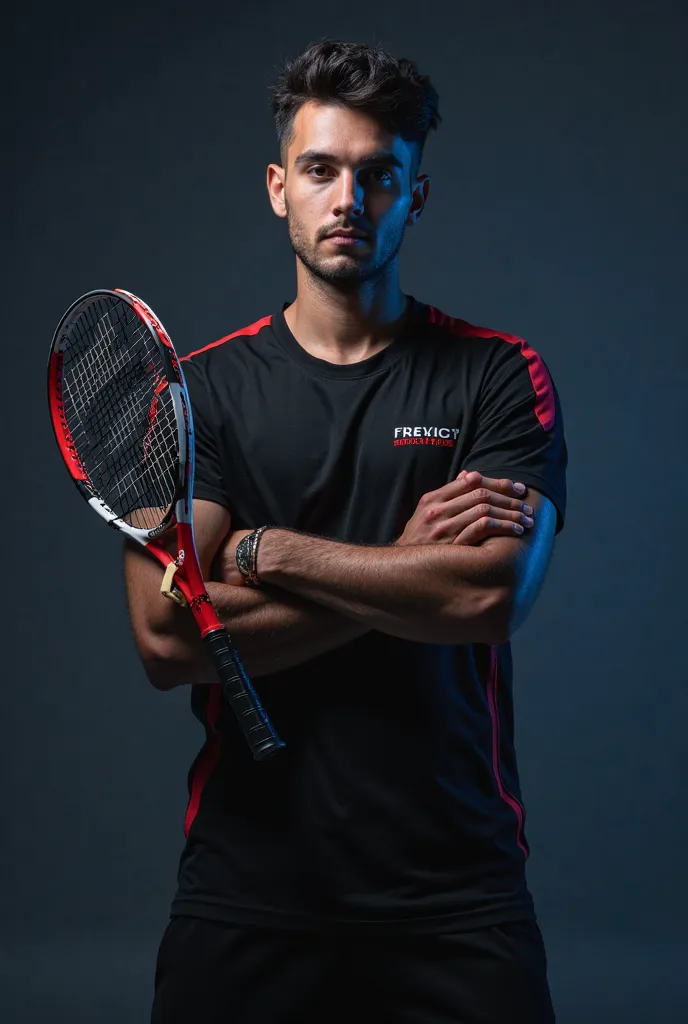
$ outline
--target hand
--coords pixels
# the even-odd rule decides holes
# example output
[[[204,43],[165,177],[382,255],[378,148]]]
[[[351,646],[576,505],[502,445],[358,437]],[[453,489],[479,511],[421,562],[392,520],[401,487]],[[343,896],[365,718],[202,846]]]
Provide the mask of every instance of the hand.
[[[474,545],[490,536],[501,535],[515,535],[533,527],[533,509],[519,499],[517,486],[524,487],[506,479],[498,480],[484,477],[479,473],[462,471],[456,479],[436,490],[423,495],[402,534],[395,543],[399,545],[419,545],[436,543]]]
[[[230,532],[219,547],[212,565],[211,579],[228,585],[241,586],[245,585],[244,579],[236,565],[236,549],[242,538],[254,531],[243,529]]]

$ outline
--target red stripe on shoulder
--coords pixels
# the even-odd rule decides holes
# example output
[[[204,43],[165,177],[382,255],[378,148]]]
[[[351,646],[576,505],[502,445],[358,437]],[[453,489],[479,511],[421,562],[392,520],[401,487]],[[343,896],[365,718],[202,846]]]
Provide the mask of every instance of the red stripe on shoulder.
[[[465,337],[472,336],[486,338],[497,337],[511,344],[520,346],[521,353],[527,363],[529,373],[536,397],[535,406],[536,417],[544,429],[549,431],[553,428],[555,420],[555,403],[553,383],[542,358],[523,338],[487,328],[474,326],[464,320],[453,318],[429,305],[428,314],[430,322],[446,329],[451,333]]]
[[[234,332],[222,338],[184,356],[180,360],[182,362],[211,349],[219,346],[234,338],[241,336],[254,336],[271,323],[272,315],[269,315],[240,330]]]

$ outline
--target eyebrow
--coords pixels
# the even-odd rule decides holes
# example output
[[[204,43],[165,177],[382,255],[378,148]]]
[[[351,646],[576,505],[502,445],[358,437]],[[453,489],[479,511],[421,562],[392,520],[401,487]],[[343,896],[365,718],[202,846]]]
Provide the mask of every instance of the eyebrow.
[[[311,163],[318,163],[340,165],[342,160],[332,154],[321,151],[307,150],[295,158],[294,165],[299,167]],[[403,169],[403,162],[393,153],[389,151],[380,151],[362,158],[358,163],[359,168],[374,165],[385,165]]]

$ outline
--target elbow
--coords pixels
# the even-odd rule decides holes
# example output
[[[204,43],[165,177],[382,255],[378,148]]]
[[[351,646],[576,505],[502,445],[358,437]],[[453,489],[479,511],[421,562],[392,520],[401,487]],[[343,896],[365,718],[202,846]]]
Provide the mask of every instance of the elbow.
[[[143,663],[144,670],[148,681],[154,689],[163,692],[169,691],[179,684],[173,680],[167,663],[150,660],[145,660]]]
[[[517,601],[513,591],[510,587],[495,594],[492,608],[487,617],[489,621],[490,645],[495,646],[509,642],[524,622],[529,610],[523,601]]]
[[[484,644],[490,646],[498,646],[509,641],[515,631],[514,626],[512,592],[507,588],[493,588],[482,594],[478,600],[470,630],[471,634],[470,642]]]
[[[510,637],[510,597],[506,590],[495,588],[481,588],[475,590],[467,600],[465,591],[458,600],[455,594],[449,598],[441,614],[424,623],[423,638],[425,642],[456,645],[477,644],[496,646],[506,642]]]
[[[173,638],[152,634],[137,640],[137,647],[140,660],[149,683],[158,691],[169,691],[181,683],[176,670],[177,662],[175,654]]]

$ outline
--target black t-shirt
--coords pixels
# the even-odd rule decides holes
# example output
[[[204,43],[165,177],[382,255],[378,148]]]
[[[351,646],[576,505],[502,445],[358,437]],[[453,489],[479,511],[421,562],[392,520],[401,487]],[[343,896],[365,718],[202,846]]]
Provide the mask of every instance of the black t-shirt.
[[[190,770],[185,844],[172,912],[282,928],[427,932],[474,927],[534,914],[524,872],[528,850],[514,745],[511,646],[423,644],[373,632],[289,670],[258,678],[256,688],[287,749],[267,762],[254,762],[217,685],[192,687],[192,709],[206,729],[206,742]],[[412,313],[402,333],[384,350],[358,363],[338,365],[310,356],[292,336],[281,311],[192,354],[184,360],[196,431],[196,497],[220,503],[231,511],[233,528],[279,525],[346,542],[387,545],[398,537],[422,495],[452,480],[464,468],[519,480],[545,494],[556,505],[560,530],[565,512],[566,451],[558,396],[542,359],[522,339],[472,326],[412,299]]]

